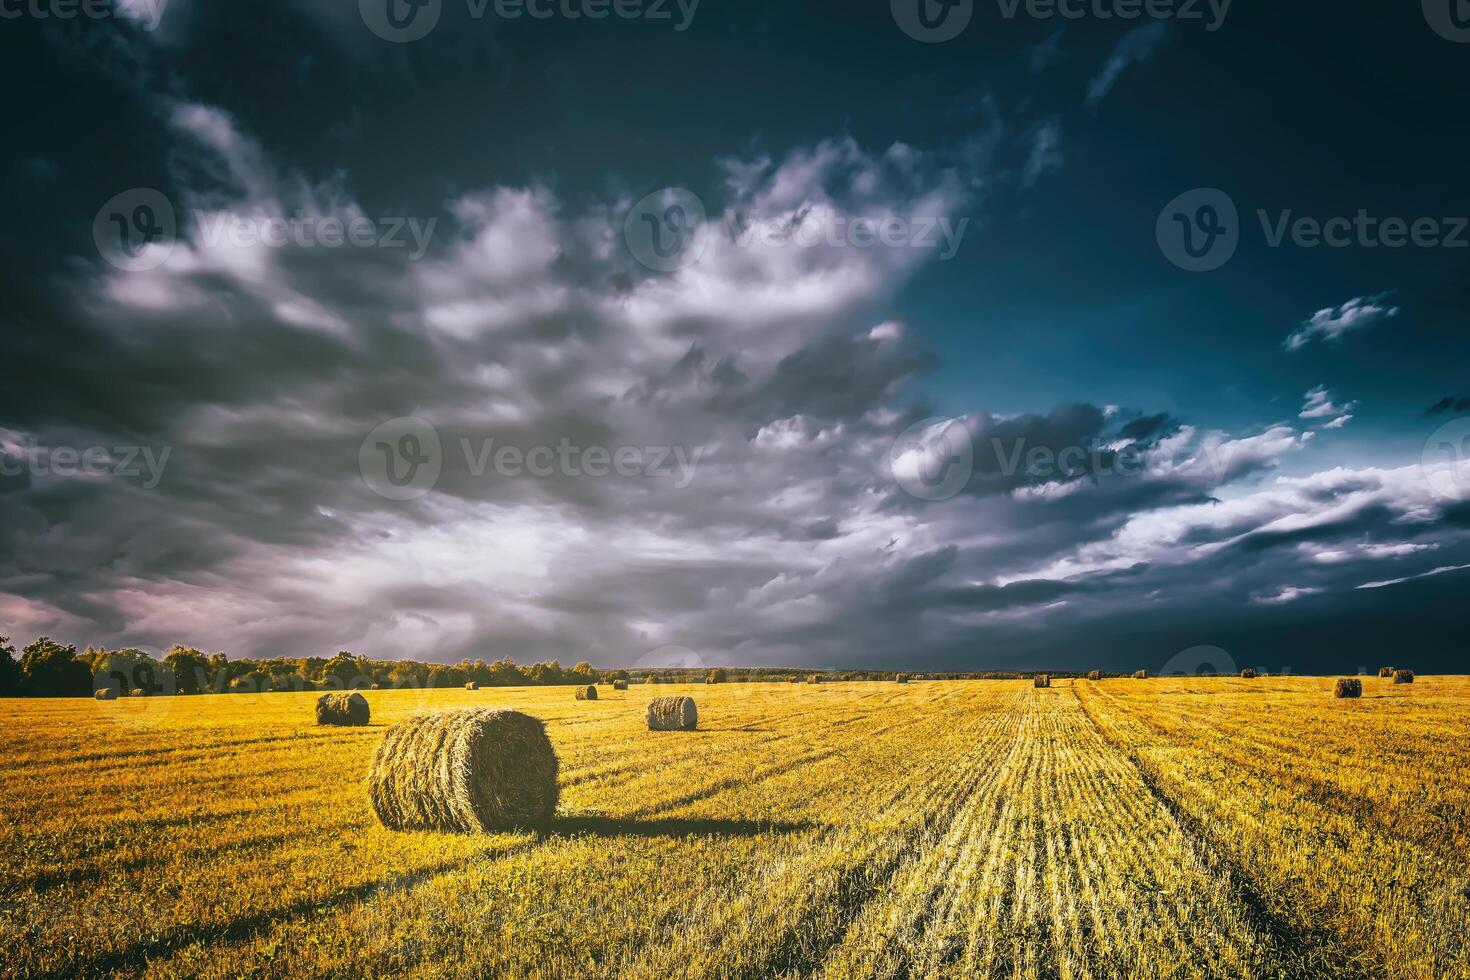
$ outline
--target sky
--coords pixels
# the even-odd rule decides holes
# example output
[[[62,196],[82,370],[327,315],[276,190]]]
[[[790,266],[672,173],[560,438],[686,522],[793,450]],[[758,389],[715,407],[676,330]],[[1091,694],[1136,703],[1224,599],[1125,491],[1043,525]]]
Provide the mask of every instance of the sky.
[[[8,220],[0,224],[0,635],[161,651],[176,642],[237,657],[327,656],[340,649],[382,658],[938,669],[1234,669],[1321,673],[1391,664],[1464,672],[1464,598],[1470,579],[1470,204],[1464,192],[1470,113],[1461,97],[1470,41],[1450,0],[1370,5],[1078,0],[767,2],[763,0],[266,0],[252,5],[186,0],[0,0],[0,74],[11,93],[0,155]]]

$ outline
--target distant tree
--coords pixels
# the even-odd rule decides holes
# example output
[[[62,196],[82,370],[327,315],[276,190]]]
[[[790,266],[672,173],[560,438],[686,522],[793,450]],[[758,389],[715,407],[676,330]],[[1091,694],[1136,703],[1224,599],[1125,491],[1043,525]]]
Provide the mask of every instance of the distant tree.
[[[21,692],[21,669],[15,658],[15,651],[9,640],[9,636],[0,635],[0,697],[11,697],[18,696]]]
[[[577,682],[590,682],[596,679],[596,672],[588,661],[582,661],[575,664],[571,671]]]
[[[174,644],[165,654],[162,662],[163,670],[172,677],[175,689],[178,694],[201,694],[210,689],[210,659],[200,651]]]
[[[526,675],[510,658],[506,657],[491,664],[489,670],[489,683],[496,686],[521,686],[527,683]]]
[[[92,673],[85,663],[78,660],[75,646],[58,644],[44,636],[23,649],[20,666],[27,692],[34,696],[49,697],[62,697],[83,696],[91,693]]]

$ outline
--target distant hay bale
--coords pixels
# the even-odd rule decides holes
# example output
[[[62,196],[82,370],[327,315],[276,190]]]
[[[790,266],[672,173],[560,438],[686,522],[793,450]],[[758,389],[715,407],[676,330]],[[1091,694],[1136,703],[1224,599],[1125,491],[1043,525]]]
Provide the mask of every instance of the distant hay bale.
[[[820,684],[821,680],[820,675],[813,674],[806,677],[806,683],[811,684]]]
[[[1394,684],[1412,684],[1415,680],[1415,675],[1412,670],[1404,669],[1396,669],[1393,674],[1393,678]]]
[[[598,699],[598,692],[595,685],[589,685],[585,686],[578,686],[575,690],[575,699],[581,701],[583,700],[594,701]]]
[[[370,717],[370,708],[365,698],[359,693],[336,692],[324,694],[316,701],[316,720],[318,725],[361,726],[368,724]]]
[[[894,676],[894,681],[899,684],[907,684],[909,681],[908,675],[899,673]]]
[[[693,698],[685,696],[658,697],[649,702],[647,709],[647,723],[649,730],[658,731],[685,730],[695,730],[697,725],[697,708]]]
[[[94,696],[96,700],[115,700],[118,696],[118,690],[114,688],[102,688],[95,691]]]
[[[558,799],[558,760],[541,721],[518,711],[472,708],[415,717],[390,727],[380,742],[368,776],[368,796],[377,818],[389,829],[487,832],[542,824],[554,815]]]
[[[614,690],[627,691],[629,686],[627,680],[621,679],[617,679],[612,682],[612,686]]]
[[[1131,676],[1135,679],[1148,679],[1148,672],[1145,670],[1138,670]]]
[[[1243,679],[1257,679],[1257,671],[1253,668],[1243,668],[1240,673],[1240,677]]]
[[[802,678],[798,676],[794,676],[789,678],[789,682],[798,684],[802,682]]]
[[[144,697],[147,693],[141,688],[135,688],[130,691],[129,697]]]
[[[1034,678],[1034,688],[1050,688],[1051,684],[1049,675],[1036,675]]]
[[[1380,678],[1392,678],[1395,673],[1395,668],[1389,666],[1379,667],[1378,676]]]
[[[1357,678],[1341,678],[1336,681],[1335,690],[1335,697],[1340,699],[1347,698],[1360,698],[1362,694],[1362,681]]]
[[[370,690],[381,690],[381,685],[376,683],[371,685]]]
[[[465,689],[471,691],[477,691],[479,687],[478,683],[473,681],[465,683]]]
[[[1101,681],[1101,672],[1097,670],[1092,670],[1087,675],[1087,679],[1091,681]]]
[[[915,681],[923,681],[927,678],[922,674],[914,674],[911,679]]]

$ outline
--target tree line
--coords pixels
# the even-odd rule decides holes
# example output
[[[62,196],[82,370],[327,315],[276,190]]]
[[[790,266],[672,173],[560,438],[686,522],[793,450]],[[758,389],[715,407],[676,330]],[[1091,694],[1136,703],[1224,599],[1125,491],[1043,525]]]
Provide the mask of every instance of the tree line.
[[[108,688],[122,695],[193,695],[211,693],[257,693],[330,690],[461,687],[470,682],[492,687],[596,684],[620,680],[672,683],[790,681],[814,672],[803,668],[759,667],[744,668],[660,667],[597,670],[584,660],[564,669],[556,659],[522,666],[507,657],[492,661],[466,659],[452,665],[406,660],[374,660],[342,650],[331,657],[236,659],[175,644],[159,658],[136,648],[107,649],[88,646],[83,652],[43,636],[16,652],[8,637],[0,634],[0,697],[83,697]],[[931,679],[1016,679],[1031,675],[1011,672],[941,672],[922,675]],[[828,681],[890,679],[892,671],[817,671]]]

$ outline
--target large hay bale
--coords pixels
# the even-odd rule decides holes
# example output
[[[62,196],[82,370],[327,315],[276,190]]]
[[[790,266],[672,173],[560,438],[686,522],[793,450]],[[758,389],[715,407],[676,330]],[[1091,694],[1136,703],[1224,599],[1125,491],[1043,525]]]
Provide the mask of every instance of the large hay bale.
[[[1395,668],[1389,666],[1379,667],[1378,676],[1380,678],[1392,678],[1395,672]]]
[[[370,717],[370,708],[365,698],[359,693],[336,692],[324,694],[316,701],[316,720],[318,725],[361,726],[368,724]]]
[[[1050,688],[1051,684],[1049,675],[1040,674],[1034,676],[1034,688]]]
[[[115,688],[102,688],[95,691],[94,696],[96,700],[115,700],[118,696],[118,690]]]
[[[465,684],[465,689],[471,691],[477,691],[479,688],[479,683],[472,681]]]
[[[1145,670],[1138,670],[1131,676],[1135,679],[1148,679],[1148,672]]]
[[[908,675],[899,673],[895,675],[894,678],[895,683],[902,684],[907,684],[909,681]]]
[[[624,691],[628,690],[628,681],[623,679],[617,679],[612,682],[613,690]]]
[[[1362,681],[1357,678],[1341,678],[1336,681],[1335,690],[1335,697],[1340,699],[1347,698],[1360,698],[1362,694]]]
[[[1253,668],[1243,668],[1240,673],[1240,677],[1243,679],[1257,679],[1257,671]]]
[[[585,686],[578,686],[575,690],[575,699],[581,701],[583,700],[594,701],[598,699],[598,692],[595,685],[589,685]]]
[[[821,684],[821,676],[813,674],[806,677],[806,683],[811,684]]]
[[[541,721],[517,711],[472,708],[415,717],[390,727],[379,744],[368,778],[368,795],[374,811],[385,827],[398,830],[416,829],[470,832],[486,832],[541,824],[554,815],[558,799],[558,760]]]
[[[131,697],[144,697],[147,693],[141,688],[133,688],[128,695]]]
[[[697,726],[697,708],[693,698],[685,696],[655,698],[649,702],[647,709],[647,723],[649,730],[658,731],[681,730],[695,730]]]
[[[1395,669],[1393,676],[1394,684],[1413,684],[1416,676],[1412,670],[1404,669]]]
[[[1091,681],[1101,681],[1101,672],[1097,670],[1092,670],[1087,675],[1087,679]]]

